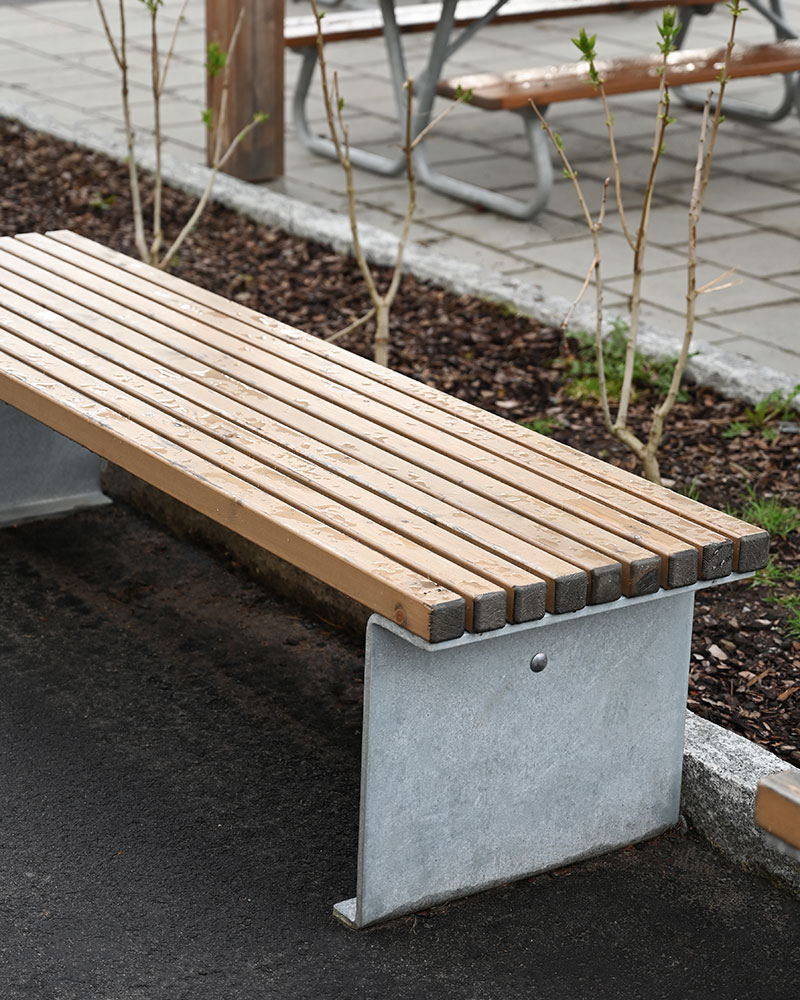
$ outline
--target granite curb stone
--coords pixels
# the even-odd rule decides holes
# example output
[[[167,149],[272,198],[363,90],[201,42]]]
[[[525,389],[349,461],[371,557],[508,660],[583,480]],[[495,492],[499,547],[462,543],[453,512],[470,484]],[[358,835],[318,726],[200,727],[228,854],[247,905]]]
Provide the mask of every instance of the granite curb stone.
[[[756,786],[760,777],[792,767],[766,749],[687,711],[681,810],[687,821],[714,845],[744,867],[779,879],[800,894],[800,866],[769,845],[753,819]],[[571,304],[567,299],[548,295],[540,287],[514,277],[489,273],[482,269],[414,244],[407,246],[404,269],[418,278],[460,294],[471,294],[503,304],[551,325],[560,325]],[[326,244],[339,252],[351,252],[352,242],[348,217],[219,173],[214,183],[213,200],[268,226],[277,226],[292,234]],[[790,393],[795,379],[710,345],[702,345],[689,361],[688,376],[728,396],[754,403],[775,391]],[[90,131],[75,129],[17,103],[0,99],[0,116],[16,120],[23,125],[124,162],[128,153],[123,142]],[[162,176],[167,184],[198,196],[207,185],[210,169],[162,154]],[[397,237],[366,223],[360,227],[361,243],[369,259],[379,265],[391,265],[396,254]],[[653,357],[675,357],[676,339],[649,325],[640,330],[640,350]],[[591,307],[581,305],[573,311],[572,327],[592,329],[595,321]],[[153,170],[154,158],[148,149],[137,156],[142,168]]]

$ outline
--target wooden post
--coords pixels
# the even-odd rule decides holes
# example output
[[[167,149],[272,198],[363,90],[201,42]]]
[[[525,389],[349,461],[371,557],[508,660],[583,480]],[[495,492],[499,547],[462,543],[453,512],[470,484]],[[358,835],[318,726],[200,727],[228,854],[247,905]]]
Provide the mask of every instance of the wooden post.
[[[225,171],[233,176],[250,181],[266,181],[283,175],[283,74],[284,59],[283,36],[284,0],[206,0],[206,44],[217,42],[226,53],[240,10],[244,10],[244,19],[230,64],[228,111],[223,131],[223,149],[227,147],[233,137],[259,112],[267,113],[268,119],[254,128],[240,144],[227,163]],[[215,78],[207,77],[207,107],[218,109],[222,74]],[[211,165],[213,152],[209,133],[208,160]]]

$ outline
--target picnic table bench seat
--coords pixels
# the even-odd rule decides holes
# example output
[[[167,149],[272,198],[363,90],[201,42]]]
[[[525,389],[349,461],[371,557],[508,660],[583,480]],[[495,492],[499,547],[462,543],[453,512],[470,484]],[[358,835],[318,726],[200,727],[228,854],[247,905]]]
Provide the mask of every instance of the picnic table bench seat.
[[[676,821],[693,590],[750,573],[767,563],[768,537],[763,530],[677,494],[68,231],[0,239],[0,489],[0,524],[103,501],[94,456],[102,456],[376,612],[368,627],[358,896],[339,908],[339,914],[357,925],[647,835]],[[565,795],[553,767],[590,786],[591,812],[558,838],[545,808],[540,831],[522,807],[535,762],[544,759],[542,797]],[[474,841],[489,809],[495,854],[479,863]],[[518,802],[498,828],[498,795]],[[597,790],[600,773],[618,769],[605,796]],[[538,690],[515,690],[521,677],[541,676]],[[565,752],[577,724],[582,727],[580,752]],[[480,785],[478,816],[463,783]],[[449,852],[441,871],[429,859]]]
[[[439,81],[436,93],[453,100],[462,91],[471,91],[470,105],[485,110],[527,111],[532,101],[542,110],[554,102],[599,97],[599,91],[589,77],[588,66],[584,61],[555,66],[493,73],[465,74]],[[731,80],[757,76],[794,73],[800,68],[800,42],[786,40],[734,48],[729,69]],[[608,95],[658,89],[661,78],[662,57],[657,55],[596,61],[596,67]],[[725,47],[711,49],[675,50],[667,56],[666,82],[673,87],[715,81],[724,67]]]

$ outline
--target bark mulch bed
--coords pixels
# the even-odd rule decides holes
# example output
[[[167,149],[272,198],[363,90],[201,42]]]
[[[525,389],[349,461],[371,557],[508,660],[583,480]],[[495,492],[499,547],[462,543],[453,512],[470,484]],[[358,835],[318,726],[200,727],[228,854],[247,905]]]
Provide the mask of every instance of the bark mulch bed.
[[[469,296],[455,296],[405,276],[393,317],[392,367],[516,421],[547,421],[554,437],[617,464],[635,468],[628,452],[605,434],[595,401],[571,397],[568,388],[579,345],[573,339],[564,342],[557,331]],[[786,760],[800,766],[800,535],[796,529],[773,541],[773,580],[714,587],[698,593],[688,705],[699,714],[763,744]],[[325,248],[259,225],[213,205],[176,262],[175,273],[321,337],[338,331],[367,309],[367,300],[354,262]],[[771,421],[765,434],[754,426],[745,404],[723,399],[704,387],[688,387],[670,420],[662,451],[663,476],[712,506],[742,511],[751,496],[774,499],[785,506],[800,507],[800,417]],[[66,227],[135,256],[125,167],[0,119],[0,235]],[[164,211],[166,232],[174,232],[190,212],[191,198],[167,191]],[[368,331],[360,331],[342,345],[369,355]],[[634,424],[645,419],[651,392],[644,387],[634,409]],[[736,420],[745,426],[740,436],[726,436]]]

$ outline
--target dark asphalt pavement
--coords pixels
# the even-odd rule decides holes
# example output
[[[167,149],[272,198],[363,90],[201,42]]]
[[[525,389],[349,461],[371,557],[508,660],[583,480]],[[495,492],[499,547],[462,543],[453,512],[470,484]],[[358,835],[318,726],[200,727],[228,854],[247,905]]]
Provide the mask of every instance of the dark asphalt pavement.
[[[305,998],[504,1000],[554,998],[797,1000],[800,995],[800,899],[729,866],[703,842],[675,833],[557,873],[544,875],[363,933],[347,930],[331,917],[331,904],[355,894],[362,654],[358,642],[272,596],[238,571],[121,506],[0,532],[0,866],[0,1000],[259,1000]]]

